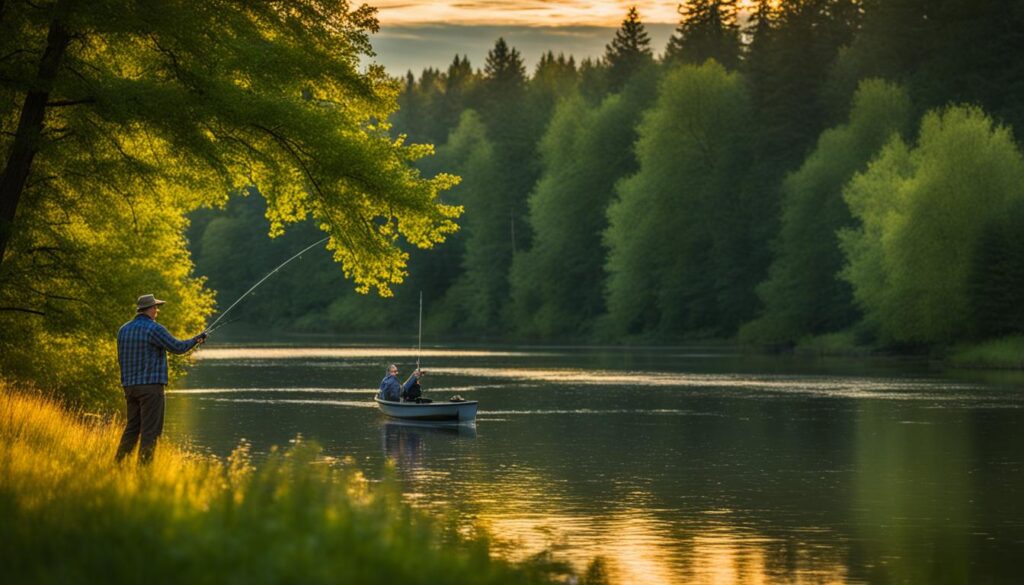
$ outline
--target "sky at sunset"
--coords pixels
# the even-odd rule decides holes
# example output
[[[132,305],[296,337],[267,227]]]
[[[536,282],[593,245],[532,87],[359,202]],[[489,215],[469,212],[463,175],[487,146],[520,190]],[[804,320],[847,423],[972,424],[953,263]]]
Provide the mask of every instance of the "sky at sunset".
[[[568,1],[551,2],[536,0],[447,0],[439,2],[412,2],[408,0],[371,0],[372,4],[378,7],[381,22],[385,25],[416,25],[426,23],[442,23],[470,25],[510,25],[543,26],[589,25],[611,27],[617,27],[630,6],[636,5],[645,21],[675,24],[678,19],[677,0],[648,2],[624,2],[608,1],[600,2]]]
[[[410,70],[417,74],[425,67],[445,68],[456,54],[468,56],[474,68],[482,68],[486,54],[500,36],[519,50],[530,71],[543,52],[548,50],[575,56],[578,62],[586,57],[600,57],[631,6],[636,5],[651,37],[654,53],[661,54],[679,19],[678,1],[626,2],[609,1],[599,2],[568,1],[550,2],[535,0],[446,0],[439,2],[420,2],[405,0],[368,0],[379,8],[381,31],[372,38],[377,55],[376,62],[383,64],[392,74],[401,75]]]

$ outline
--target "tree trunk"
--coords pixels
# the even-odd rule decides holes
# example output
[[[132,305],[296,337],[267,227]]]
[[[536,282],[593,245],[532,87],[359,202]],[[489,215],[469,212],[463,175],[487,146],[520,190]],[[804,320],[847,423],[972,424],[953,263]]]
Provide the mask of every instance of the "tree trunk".
[[[39,64],[38,73],[24,101],[17,130],[0,181],[0,264],[2,264],[7,246],[13,233],[14,221],[18,205],[30,172],[33,159],[39,148],[43,130],[46,107],[56,76],[70,40],[70,35],[58,19],[54,19],[51,23],[47,39],[47,44]]]

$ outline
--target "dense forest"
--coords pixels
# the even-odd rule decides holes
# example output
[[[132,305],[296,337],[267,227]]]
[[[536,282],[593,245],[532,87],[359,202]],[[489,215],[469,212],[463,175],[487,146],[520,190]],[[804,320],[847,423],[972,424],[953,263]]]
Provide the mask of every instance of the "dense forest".
[[[325,254],[314,253],[264,289],[238,313],[253,324],[291,330],[398,335],[414,333],[420,291],[426,300],[425,331],[434,338],[606,341],[735,338],[760,346],[782,348],[826,338],[853,345],[910,349],[943,347],[959,341],[995,338],[1024,331],[1024,158],[1012,132],[1024,123],[1024,2],[982,0],[761,0],[750,14],[739,14],[736,0],[689,0],[680,7],[681,20],[667,47],[652,47],[639,12],[632,8],[597,61],[548,52],[529,75],[519,52],[498,38],[481,69],[458,54],[447,67],[406,75],[389,132],[410,142],[436,145],[436,154],[416,162],[426,177],[449,171],[462,179],[441,198],[464,209],[459,232],[433,251],[407,244],[409,274],[391,299],[357,293]],[[280,261],[319,237],[313,221],[294,226],[281,238],[269,240],[264,199],[250,195],[193,215],[188,235],[197,267],[224,306]]]

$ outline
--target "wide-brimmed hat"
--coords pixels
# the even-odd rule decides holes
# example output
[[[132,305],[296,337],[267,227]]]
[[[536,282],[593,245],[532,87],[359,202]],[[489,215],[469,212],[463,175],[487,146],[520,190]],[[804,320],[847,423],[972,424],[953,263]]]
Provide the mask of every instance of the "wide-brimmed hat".
[[[157,299],[155,297],[153,294],[147,294],[139,297],[137,301],[137,310],[140,311],[147,309],[153,306],[165,304],[166,301]]]

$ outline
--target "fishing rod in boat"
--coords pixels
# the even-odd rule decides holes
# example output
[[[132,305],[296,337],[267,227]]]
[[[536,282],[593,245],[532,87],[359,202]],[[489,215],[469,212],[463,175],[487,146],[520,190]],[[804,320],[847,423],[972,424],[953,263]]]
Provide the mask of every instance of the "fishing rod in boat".
[[[422,324],[423,302],[423,294],[420,290],[419,303],[419,322],[418,337],[417,358],[416,369],[420,371],[420,356],[421,352],[422,332]]]
[[[232,309],[264,282],[285,266],[309,250],[320,244],[328,240],[329,236],[313,243],[283,262],[267,274],[257,282],[244,293],[221,314],[203,333],[208,335],[220,327],[216,326]],[[229,321],[227,324],[235,321]]]

